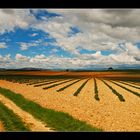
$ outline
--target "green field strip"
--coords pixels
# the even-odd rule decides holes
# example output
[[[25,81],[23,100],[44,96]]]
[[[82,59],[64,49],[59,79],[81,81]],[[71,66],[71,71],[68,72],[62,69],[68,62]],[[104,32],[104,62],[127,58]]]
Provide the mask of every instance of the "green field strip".
[[[111,80],[108,80],[111,82],[124,89],[127,91],[128,91],[139,97],[140,97],[140,94],[137,92],[131,90],[115,82]]]
[[[82,80],[84,79],[79,79],[75,81],[57,90],[57,92],[58,92],[62,91],[71,86],[77,83]]]
[[[54,84],[43,88],[43,89],[47,90],[45,89],[49,89],[57,86],[71,81],[76,80],[74,79],[69,79],[71,80],[66,80],[64,81],[63,79],[63,82]]]
[[[126,83],[122,81],[117,81],[121,83],[129,86],[137,89],[140,89],[140,87],[135,86],[128,83]]]
[[[18,106],[22,109],[29,113],[37,119],[45,123],[49,127],[54,129],[52,130],[63,131],[92,131],[90,132],[97,131],[101,131],[103,130],[94,127],[90,125],[83,121],[81,121],[77,119],[75,119],[67,113],[62,112],[53,110],[54,109],[48,109],[41,106],[33,101],[27,99],[23,96],[19,94],[13,92],[7,89],[1,88],[0,89],[0,94],[4,95],[5,97],[10,99],[12,101]]]
[[[100,100],[99,97],[98,92],[98,88],[97,83],[95,77],[94,80],[94,90],[95,94],[94,98],[98,101]]]
[[[12,110],[7,107],[2,103],[0,101],[0,120],[3,124],[4,127],[6,131],[30,131],[28,127],[26,126],[25,126],[24,122],[22,122],[21,118],[15,114]]]
[[[113,93],[118,97],[121,102],[124,102],[125,101],[124,97],[113,88],[112,88],[113,87],[108,84],[103,80],[100,80],[110,89],[111,89],[112,93]]]
[[[89,80],[89,79],[85,81],[77,90],[78,91],[75,91],[73,95],[75,96],[79,96],[78,95],[86,84]]]

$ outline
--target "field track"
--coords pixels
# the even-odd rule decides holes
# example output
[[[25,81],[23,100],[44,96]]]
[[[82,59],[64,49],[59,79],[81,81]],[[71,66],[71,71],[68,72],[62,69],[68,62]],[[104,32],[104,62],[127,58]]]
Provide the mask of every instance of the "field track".
[[[100,79],[96,78],[95,78],[97,83],[98,89],[98,95],[100,99],[100,101],[95,100],[94,80],[92,77],[85,85],[77,96],[73,96],[73,93],[78,89],[80,85],[86,81],[88,79],[84,79],[68,87],[62,91],[61,92],[57,92],[57,90],[75,81],[76,81],[76,79],[55,87],[47,90],[43,90],[42,87],[35,87],[24,84],[13,83],[8,81],[0,80],[0,86],[11,90],[22,95],[26,98],[31,100],[34,101],[39,104],[43,107],[65,112],[71,115],[75,118],[80,120],[85,121],[89,124],[102,129],[105,131],[140,131],[140,98],[109,81],[107,80],[103,80],[107,83],[115,90],[124,97],[125,101],[126,102],[120,102],[118,98],[115,94],[113,94],[111,89],[106,86]],[[133,87],[127,85],[129,89],[139,92],[140,90]]]
[[[0,94],[0,101],[7,107],[12,110],[13,110],[14,113],[18,115],[27,126],[33,131],[52,131],[51,129],[45,126],[46,125],[41,122],[37,120],[31,115],[18,107],[17,105],[7,98]]]

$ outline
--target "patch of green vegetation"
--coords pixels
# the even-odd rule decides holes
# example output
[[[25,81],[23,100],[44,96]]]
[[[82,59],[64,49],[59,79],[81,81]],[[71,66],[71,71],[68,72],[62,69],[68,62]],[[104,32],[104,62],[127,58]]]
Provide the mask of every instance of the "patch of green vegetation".
[[[78,82],[82,80],[83,79],[80,79],[67,85],[57,90],[57,92],[63,91],[65,89],[69,87]]]
[[[102,81],[103,83],[113,91],[111,92],[118,96],[119,100],[122,102],[126,101],[125,100],[124,97],[120,94],[108,84],[103,80]]]
[[[1,94],[13,101],[15,104],[27,112],[33,115],[33,116],[41,121],[45,122],[47,126],[53,128],[54,130],[61,131],[102,131],[101,129],[95,128],[90,125],[86,124],[86,122],[81,121],[73,118],[73,117],[66,113],[57,111],[50,109],[44,108],[38,104],[25,98],[21,95],[13,92],[7,89],[1,88],[0,89],[0,94]]]
[[[82,89],[86,84],[89,80],[89,79],[85,81],[77,90],[73,95],[76,96],[79,94]]]
[[[28,127],[26,126],[25,125],[23,121],[22,123],[22,121],[12,110],[8,108],[3,104],[0,102],[0,120],[3,124],[6,131],[30,131]]]
[[[52,88],[59,85],[69,82],[75,80],[73,79],[69,79],[71,80],[66,80],[60,83],[54,84],[50,86],[46,87],[42,88],[44,89],[47,89]]]
[[[95,96],[94,96],[97,101],[99,101],[100,100],[98,94],[98,89],[96,79],[94,77],[94,84]]]
[[[110,80],[110,82],[111,82],[126,90],[130,92],[139,97],[140,97],[140,94],[137,92],[131,90],[117,83]]]

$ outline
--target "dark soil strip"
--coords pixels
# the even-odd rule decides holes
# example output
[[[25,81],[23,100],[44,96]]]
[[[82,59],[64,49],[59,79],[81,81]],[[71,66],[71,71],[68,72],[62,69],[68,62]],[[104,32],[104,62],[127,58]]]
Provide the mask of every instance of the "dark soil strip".
[[[131,90],[117,83],[110,80],[110,82],[111,82],[124,89],[130,92],[139,97],[140,97],[140,94],[137,92]]]
[[[89,79],[85,81],[77,90],[73,95],[75,96],[79,96],[78,95],[83,88],[89,80]]]
[[[46,87],[42,88],[44,89],[47,90],[45,89],[49,89],[57,86],[62,84],[75,80],[73,79],[69,79],[71,80],[66,80],[60,83],[59,83]]]
[[[108,84],[103,80],[102,81],[108,88],[112,90],[112,94],[113,93],[118,96],[119,100],[122,102],[126,101],[125,100],[124,97],[120,94]]]
[[[94,79],[94,90],[95,94],[94,98],[98,101],[100,100],[98,94],[98,88],[97,83],[95,77]]]
[[[57,92],[63,91],[65,89],[73,85],[82,80],[84,79],[80,79],[67,85],[57,90]]]
[[[127,85],[131,87],[133,87],[137,89],[140,89],[140,87],[135,86],[128,83],[126,83],[122,81],[117,81],[123,84]]]

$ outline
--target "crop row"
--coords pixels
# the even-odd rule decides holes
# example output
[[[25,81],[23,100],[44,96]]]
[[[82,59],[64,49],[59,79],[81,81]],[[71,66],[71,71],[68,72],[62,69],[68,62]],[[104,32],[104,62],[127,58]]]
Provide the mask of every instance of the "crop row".
[[[122,81],[118,81],[121,83],[127,85],[131,87],[133,87],[137,89],[140,89],[140,87],[135,86],[124,82]]]
[[[76,96],[79,94],[82,89],[86,84],[89,80],[90,79],[87,80],[78,88],[76,92],[75,91],[73,95]]]
[[[98,94],[98,88],[97,83],[95,77],[94,80],[94,88],[95,96],[94,96],[97,101],[99,101],[100,100]]]
[[[75,79],[72,79],[68,80],[63,80],[63,82],[51,85],[43,88],[43,89],[47,89],[60,85],[74,80]]]
[[[34,87],[37,87],[49,84],[55,83],[61,81],[59,80],[49,80],[51,81],[47,81],[39,84],[35,84]]]
[[[63,91],[65,89],[73,85],[82,80],[83,79],[78,79],[80,80],[77,80],[61,88],[56,91],[58,92]]]
[[[137,92],[131,90],[127,88],[126,87],[119,84],[111,80],[108,80],[113,83],[126,90],[127,91],[128,91],[139,97],[140,97],[140,94]]]
[[[118,96],[119,100],[123,102],[125,101],[124,97],[120,94],[114,89],[112,88],[113,87],[108,84],[103,80],[102,81],[110,90],[111,88],[112,93],[113,93]]]
[[[133,82],[129,82],[135,85],[140,86],[140,83]]]

